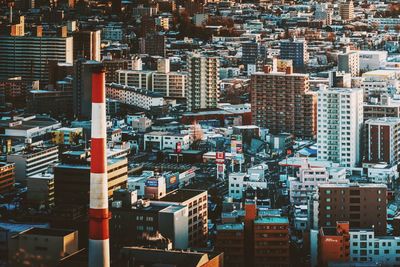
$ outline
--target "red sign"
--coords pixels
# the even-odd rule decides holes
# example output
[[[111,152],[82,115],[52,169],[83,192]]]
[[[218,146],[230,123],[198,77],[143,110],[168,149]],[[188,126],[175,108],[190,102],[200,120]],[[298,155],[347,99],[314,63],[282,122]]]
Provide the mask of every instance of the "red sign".
[[[223,164],[225,161],[225,153],[223,152],[216,152],[216,163]]]
[[[223,173],[224,171],[224,166],[222,165],[218,165],[217,169],[218,173]]]

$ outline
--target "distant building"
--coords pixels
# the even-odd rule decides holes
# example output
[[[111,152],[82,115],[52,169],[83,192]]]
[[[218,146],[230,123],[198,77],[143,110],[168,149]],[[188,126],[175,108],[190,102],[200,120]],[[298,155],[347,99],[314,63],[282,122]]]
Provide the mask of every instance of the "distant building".
[[[15,178],[15,164],[11,163],[0,162],[0,194],[3,194],[8,193],[13,190],[14,186]]]
[[[57,266],[61,259],[78,251],[78,232],[72,230],[37,228],[31,228],[12,237],[10,241],[9,260],[12,266],[26,266],[26,262],[33,266],[38,265],[45,267]]]
[[[318,95],[318,131],[317,136],[318,152],[317,157],[321,160],[330,160],[344,167],[355,167],[360,163],[361,157],[361,141],[363,117],[363,99],[362,90],[358,89],[342,88],[331,88],[329,89],[325,86],[321,86]]]
[[[352,0],[347,0],[345,1],[340,3],[339,6],[339,13],[342,20],[346,21],[350,21],[354,19],[354,5]]]
[[[27,177],[27,200],[30,207],[38,208],[42,206],[42,205],[46,208],[53,207],[55,203],[54,180],[54,175],[47,173],[38,174],[31,176]]]
[[[158,150],[171,149],[175,150],[178,144],[180,144],[182,150],[188,150],[190,146],[191,141],[190,140],[190,134],[181,134],[165,132],[153,132],[144,134],[144,150],[151,150],[153,149]]]
[[[147,54],[151,56],[158,56],[165,57],[166,55],[166,37],[163,35],[156,33],[149,33],[144,37],[139,39],[139,50],[141,54]]]
[[[371,119],[375,119],[383,117],[400,117],[400,102],[394,101],[391,97],[386,94],[382,95],[378,98],[369,98],[368,101],[363,104],[364,121]]]
[[[344,72],[346,73],[350,73],[352,77],[358,77],[360,73],[360,59],[358,51],[351,51],[348,49],[344,49],[346,50],[342,53],[338,55],[338,71]]]
[[[187,109],[190,111],[202,109],[209,109],[217,107],[219,96],[219,69],[220,63],[218,57],[210,57],[197,54],[188,55],[187,63],[189,76],[187,86],[186,96],[187,102]]]
[[[387,218],[387,214],[386,206],[387,202],[386,197],[387,186],[383,184],[352,184],[323,184],[319,185],[318,193],[319,197],[319,206],[318,223],[319,227],[334,226],[339,221],[350,221],[350,228],[369,228],[374,227],[375,231],[378,235],[386,235]],[[331,202],[335,200],[336,198],[336,202]]]
[[[33,147],[29,147],[22,151],[7,155],[7,162],[11,162],[15,164],[15,176],[16,182],[26,184],[27,177],[44,172],[52,164],[58,161],[58,146],[35,146]]]
[[[171,203],[171,204],[187,206],[188,207],[189,229],[189,246],[193,247],[198,246],[204,246],[206,242],[208,235],[208,198],[207,191],[200,190],[184,189],[180,189],[173,191],[162,198],[159,201],[163,203]]]
[[[251,79],[252,97],[252,123],[258,126],[266,128],[273,134],[290,133],[303,138],[313,138],[316,133],[316,94],[309,91],[309,77],[305,74],[293,73],[289,67],[285,73],[279,72],[272,72],[267,68],[264,73],[258,72],[252,75]]]
[[[20,76],[24,79],[37,80],[47,83],[49,71],[48,68],[48,60],[55,60],[68,63],[73,63],[73,37],[41,36],[0,36],[0,79],[6,79],[11,77]]]
[[[100,34],[100,30],[91,31],[89,30],[80,30],[82,31],[77,31],[73,33],[73,40],[74,60],[81,59],[100,61],[101,60],[100,51],[101,38]]]
[[[304,71],[307,63],[308,63],[309,59],[309,55],[307,50],[308,48],[307,42],[306,40],[296,39],[291,39],[289,40],[285,40],[280,42],[280,59],[285,59],[292,60],[295,71]]]
[[[97,70],[103,68],[102,64],[97,61],[89,61],[81,59],[82,60],[77,60],[74,64],[74,75],[73,98],[73,102],[74,116],[80,119],[85,119],[89,120],[91,117],[92,86],[92,73]]]

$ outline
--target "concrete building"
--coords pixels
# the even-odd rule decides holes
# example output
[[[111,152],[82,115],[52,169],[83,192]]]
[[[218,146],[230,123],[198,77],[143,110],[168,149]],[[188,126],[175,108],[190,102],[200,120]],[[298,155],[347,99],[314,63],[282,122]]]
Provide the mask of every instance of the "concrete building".
[[[303,39],[299,39],[293,38],[294,39],[285,40],[280,42],[280,59],[292,60],[294,69],[296,72],[300,71],[304,71],[307,63],[308,63],[309,59],[309,57],[307,41]]]
[[[21,183],[26,184],[27,177],[44,172],[45,172],[50,165],[58,161],[58,146],[33,146],[35,147],[30,147],[22,151],[7,155],[7,162],[14,163],[15,165],[15,181]]]
[[[152,76],[153,72],[151,71],[146,71],[139,69],[141,70],[117,70],[116,72],[118,76],[118,84],[128,86],[137,87],[135,88],[150,90],[152,87]]]
[[[244,42],[240,45],[242,45],[242,63],[246,65],[251,64],[256,64],[257,58],[261,55],[259,54],[260,50],[260,44],[254,41],[247,41],[249,42]]]
[[[251,86],[252,92],[251,96],[252,116],[252,123],[258,126],[269,129],[272,134],[289,133],[305,138],[313,138],[316,133],[316,94],[309,92],[309,77],[305,74],[293,73],[289,67],[285,73],[279,72],[271,72],[268,67],[264,73],[258,72],[251,76]]]
[[[340,3],[339,6],[339,13],[342,20],[346,21],[350,21],[354,19],[354,5],[352,0],[347,0],[345,1]]]
[[[79,144],[79,138],[83,138],[83,128],[76,128],[62,127],[52,132],[52,142],[56,144],[69,145],[73,144],[75,145]]]
[[[71,230],[38,228],[31,228],[12,237],[10,241],[9,252],[9,263],[13,266],[26,266],[27,261],[32,266],[39,265],[45,267],[57,266],[61,259],[78,251],[78,232]]]
[[[339,164],[344,167],[355,167],[360,163],[361,157],[361,142],[360,138],[362,133],[363,113],[363,99],[362,90],[358,89],[336,88],[332,88],[328,89],[327,86],[321,86],[318,95],[318,131],[317,136],[318,152],[317,156],[319,160],[329,160]]]
[[[160,150],[171,149],[175,150],[178,144],[180,144],[182,150],[189,150],[191,142],[189,134],[179,134],[167,132],[151,132],[144,135],[144,150]]]
[[[261,188],[259,189],[264,189],[268,188],[268,182],[267,178],[268,170],[268,166],[265,164],[262,164],[255,166],[248,169],[247,173],[229,173],[229,184],[228,191],[229,197],[232,197],[234,199],[241,200],[243,199],[246,188],[250,187],[254,189]]]
[[[159,33],[149,33],[144,37],[139,39],[139,50],[141,54],[147,54],[151,56],[158,56],[165,57],[166,55],[166,36],[158,34]]]
[[[15,177],[15,165],[14,163],[10,163],[0,162],[0,194],[3,194],[8,193],[12,191],[14,187]]]
[[[178,98],[184,98],[187,84],[187,74],[178,72],[170,72],[166,73],[156,72],[152,76],[152,85],[153,85],[151,90],[162,95],[167,97]]]
[[[69,63],[73,62],[73,37],[41,36],[32,36],[0,36],[0,79],[5,79],[13,77],[20,76],[24,79],[35,80],[39,80],[45,84],[47,83],[49,73],[48,66],[48,62],[52,60]]]
[[[204,246],[208,236],[208,198],[207,191],[200,190],[184,189],[178,189],[168,194],[164,197],[160,199],[160,203],[171,203],[171,204],[187,206],[188,208],[189,242],[189,246]]]
[[[346,73],[350,73],[352,77],[358,77],[360,73],[360,58],[358,52],[359,51],[350,51],[350,49],[346,48],[343,53],[339,54],[338,57],[338,71],[344,72]]]
[[[77,31],[72,34],[73,38],[73,46],[74,60],[80,59],[82,58],[88,60],[101,61],[100,51],[101,37],[101,31],[99,30],[89,31],[91,30],[80,30],[82,31]]]
[[[91,116],[92,90],[92,73],[99,69],[103,67],[101,63],[96,61],[81,59],[74,62],[74,73],[73,96],[73,103],[74,115],[78,118],[84,120],[90,120]]]
[[[229,266],[236,267],[240,267],[245,265],[245,237],[244,224],[240,223],[224,223],[216,226],[217,233],[215,247],[215,251],[220,251],[224,253],[224,263]]]
[[[39,208],[43,206],[47,208],[55,206],[54,175],[47,173],[42,173],[31,176],[27,177],[27,197],[28,205],[35,208]]]
[[[329,227],[321,227],[319,232],[318,245],[318,252],[320,266],[328,266],[330,262],[349,262],[350,247],[349,222],[338,221],[335,226]]]
[[[364,91],[364,96],[366,100],[371,96],[379,97],[380,95],[387,94],[391,95],[396,94],[400,91],[400,79],[399,81],[400,76],[399,72],[390,70],[373,70],[375,71],[370,71],[363,73],[362,78],[361,87]]]
[[[400,102],[394,101],[393,100],[389,95],[385,94],[386,95],[382,95],[378,98],[369,98],[367,102],[364,102],[363,109],[364,116],[364,121],[366,121],[370,119],[374,119],[384,117],[400,117]]]
[[[352,184],[321,184],[318,189],[319,201],[318,223],[319,227],[334,226],[339,221],[349,221],[351,228],[369,228],[374,227],[375,231],[378,235],[386,235],[386,206],[387,202],[386,197],[387,186],[383,184]]]
[[[386,62],[388,56],[388,52],[386,51],[380,51],[360,50],[362,51],[358,51],[359,57],[359,67],[361,71],[370,71],[377,70],[384,66]]]
[[[219,67],[220,65],[218,57],[210,57],[198,54],[189,54],[187,61],[188,75],[188,80],[186,93],[187,103],[187,109],[190,111],[204,109],[216,108],[219,97],[219,85],[220,81],[219,76]]]
[[[164,100],[163,96],[157,93],[131,86],[126,86],[118,84],[112,83],[110,84],[106,84],[106,96],[111,99],[119,101],[120,103],[135,107],[139,109],[144,110],[150,111],[154,108],[161,108],[164,104]]]
[[[400,158],[400,118],[381,117],[383,118],[370,119],[365,122],[365,145],[366,145],[364,161],[370,163],[377,163],[384,162],[390,165],[394,165],[398,163]]]
[[[68,153],[68,155],[64,154],[63,157],[69,157],[68,159],[64,158],[61,163],[54,166],[55,196],[56,206],[59,207],[65,205],[74,205],[87,207],[89,202],[90,172],[90,166],[88,160],[88,155],[80,151],[73,151]],[[115,158],[113,159],[108,159],[107,165],[108,191],[108,197],[112,197],[114,190],[126,187],[127,179],[127,158]]]

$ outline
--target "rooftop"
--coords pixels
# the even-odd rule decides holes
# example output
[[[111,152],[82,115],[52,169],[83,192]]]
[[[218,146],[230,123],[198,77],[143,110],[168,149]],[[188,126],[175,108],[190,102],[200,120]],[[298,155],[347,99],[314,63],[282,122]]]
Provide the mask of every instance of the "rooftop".
[[[162,198],[161,197],[161,201],[172,202],[184,202],[201,194],[207,191],[203,190],[185,189],[179,189],[174,191],[173,191]]]
[[[259,217],[261,218],[257,218],[254,223],[257,224],[287,224],[289,223],[288,218],[284,217]]]
[[[218,231],[229,230],[233,230],[237,231],[244,230],[244,225],[240,223],[235,223],[237,224],[221,224],[216,226],[216,228]]]
[[[62,237],[70,234],[76,231],[74,230],[63,229],[45,228],[32,228],[22,233],[25,235],[38,235],[49,236]]]

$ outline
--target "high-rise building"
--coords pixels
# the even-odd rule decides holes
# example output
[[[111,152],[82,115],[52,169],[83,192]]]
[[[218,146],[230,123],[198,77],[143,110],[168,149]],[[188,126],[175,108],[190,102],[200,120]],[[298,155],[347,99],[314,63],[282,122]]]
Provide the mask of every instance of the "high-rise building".
[[[258,126],[268,128],[272,134],[287,133],[291,133],[301,137],[312,138],[316,135],[316,94],[309,91],[309,78],[307,74],[292,73],[291,68],[287,69],[286,73],[280,72],[271,72],[267,67],[264,73],[258,72],[251,76],[251,81],[252,95],[251,93],[253,123]]]
[[[186,93],[187,103],[187,109],[190,111],[202,109],[206,109],[217,108],[217,105],[219,97],[219,69],[220,63],[218,57],[213,57],[196,54],[189,54],[187,61],[188,72],[189,74]]]
[[[325,85],[321,85],[318,95],[318,115],[317,126],[318,130],[317,137],[318,152],[317,157],[321,160],[329,160],[339,164],[344,167],[353,167],[359,165],[361,158],[361,141],[363,117],[363,93],[361,89],[337,88],[329,88]]]
[[[293,61],[293,64],[295,71],[304,71],[305,67],[309,60],[309,54],[307,50],[308,48],[307,41],[303,39],[299,39],[293,38],[288,40],[284,40],[280,42],[280,59],[289,59]]]
[[[365,122],[365,156],[364,161],[370,163],[376,163],[385,162],[390,165],[398,163],[400,158],[400,118],[381,117],[383,118],[370,119]]]
[[[342,53],[338,55],[338,71],[344,72],[346,73],[350,73],[352,77],[356,77],[359,76],[360,69],[359,64],[359,55],[357,51],[350,51],[347,47]]]
[[[73,54],[74,60],[81,59],[100,61],[101,60],[100,51],[101,38],[101,34],[100,30],[91,31],[89,30],[84,30],[80,31],[73,32]]]
[[[166,37],[163,35],[156,33],[149,33],[144,37],[139,39],[139,50],[141,54],[147,54],[151,56],[158,56],[165,57],[166,55]]]
[[[98,61],[86,60],[82,59],[75,62],[73,93],[73,102],[74,116],[80,119],[90,120],[91,116],[92,85],[92,76],[93,72],[99,68],[102,68],[102,64]]]
[[[20,76],[24,79],[33,80],[39,80],[44,83],[47,83],[49,74],[48,65],[48,61],[53,60],[69,63],[73,62],[73,37],[43,36],[27,36],[0,36],[0,79],[5,79]]]
[[[185,94],[187,79],[187,74],[182,72],[170,72],[170,63],[169,59],[162,58],[158,60],[157,65],[157,72],[153,72],[152,77],[152,91],[162,94],[163,96],[177,98],[184,98]]]
[[[258,43],[254,41],[250,41],[246,42],[243,42],[242,45],[242,63],[246,65],[249,64],[255,64],[258,56],[259,56],[259,43]]]
[[[318,218],[318,227],[333,226],[340,221],[349,221],[351,228],[374,228],[377,235],[386,235],[386,228],[387,210],[386,208],[387,202],[386,198],[387,186],[383,184],[358,184],[353,183],[349,184],[320,184],[318,190],[318,203],[319,207]]]
[[[345,21],[350,21],[354,19],[354,5],[352,0],[348,1],[346,0],[346,1],[339,4],[339,11],[341,19]]]

